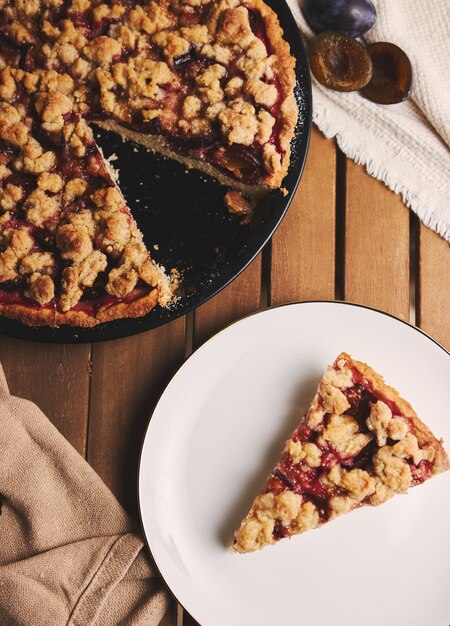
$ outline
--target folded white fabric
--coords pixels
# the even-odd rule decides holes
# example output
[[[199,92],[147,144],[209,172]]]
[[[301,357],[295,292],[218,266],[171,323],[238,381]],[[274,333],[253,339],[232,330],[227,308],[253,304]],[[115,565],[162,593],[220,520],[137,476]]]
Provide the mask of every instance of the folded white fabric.
[[[420,218],[424,223],[450,241],[450,0],[372,0],[377,7],[377,20],[374,27],[363,37],[366,42],[387,41],[397,44],[409,55],[413,68],[413,86],[412,97],[403,103],[392,105],[381,105],[370,102],[357,92],[341,93],[323,88],[313,77],[313,120],[327,137],[335,137],[339,146],[348,157],[365,166],[369,174],[383,181],[389,188],[402,195],[405,202]],[[302,16],[300,8],[302,0],[287,0],[306,42],[314,35]]]

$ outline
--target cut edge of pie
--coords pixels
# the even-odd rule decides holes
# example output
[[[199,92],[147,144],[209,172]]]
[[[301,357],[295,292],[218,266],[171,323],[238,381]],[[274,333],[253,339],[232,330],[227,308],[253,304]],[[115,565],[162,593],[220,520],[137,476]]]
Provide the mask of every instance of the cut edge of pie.
[[[450,462],[442,443],[419,418],[413,408],[396,390],[385,383],[383,377],[366,364],[343,352],[336,359],[321,379],[315,396],[305,415],[286,443],[282,455],[260,494],[255,499],[249,512],[234,535],[232,551],[242,553],[255,551],[280,540],[319,527],[338,516],[365,505],[376,506],[450,468]]]
[[[263,0],[250,0],[244,4],[247,9],[258,11],[265,23],[265,31],[272,50],[273,61],[272,68],[277,78],[281,102],[279,106],[280,117],[277,121],[280,125],[278,132],[278,143],[283,152],[280,165],[274,172],[269,173],[256,184],[248,183],[233,178],[210,163],[189,153],[183,154],[175,150],[171,143],[162,135],[151,135],[142,133],[121,125],[119,121],[112,119],[96,122],[100,127],[118,134],[124,138],[142,145],[152,151],[177,161],[191,168],[199,170],[215,178],[223,184],[229,186],[255,198],[259,198],[265,195],[269,190],[279,188],[287,174],[290,163],[291,151],[291,144],[298,118],[298,108],[294,93],[296,82],[295,70],[296,60],[291,54],[289,44],[283,37],[283,31],[276,14]]]

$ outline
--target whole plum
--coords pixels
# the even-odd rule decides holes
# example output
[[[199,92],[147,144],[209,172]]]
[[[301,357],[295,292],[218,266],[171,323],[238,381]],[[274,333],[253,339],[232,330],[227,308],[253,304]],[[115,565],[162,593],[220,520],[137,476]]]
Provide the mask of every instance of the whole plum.
[[[370,0],[304,0],[302,11],[305,17],[312,30],[317,33],[325,31],[330,31],[341,32],[353,37],[360,37],[372,27],[376,20],[376,9]]]

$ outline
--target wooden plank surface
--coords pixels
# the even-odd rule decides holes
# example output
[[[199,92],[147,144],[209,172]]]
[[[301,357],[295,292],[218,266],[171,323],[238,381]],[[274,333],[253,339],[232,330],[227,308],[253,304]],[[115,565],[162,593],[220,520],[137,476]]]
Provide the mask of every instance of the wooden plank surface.
[[[421,224],[419,235],[419,283],[420,287],[418,301],[418,322],[422,329],[433,337],[450,351],[450,246],[445,240]]]
[[[375,307],[409,321],[409,277],[410,273],[409,262],[409,212],[399,196],[390,191],[384,184],[368,176],[362,167],[351,161],[347,161],[345,223],[345,284],[344,291],[346,300]]]
[[[0,336],[0,359],[12,394],[28,399],[36,403],[58,429],[83,456],[85,453],[87,426],[90,368],[90,345],[55,345],[29,342]]]
[[[194,341],[194,347],[198,347],[216,332],[234,321],[259,309],[261,296],[261,253],[244,271],[237,279],[216,296],[195,310]]]
[[[137,470],[140,447],[150,415],[164,387],[182,363],[185,352],[185,318],[181,318],[154,330],[120,340],[94,344],[92,358],[92,376],[90,400],[88,445],[87,459],[127,510],[137,519]]]
[[[275,305],[298,300],[329,299],[334,297],[335,281],[335,205],[336,196],[335,181],[336,155],[334,142],[326,139],[314,128],[304,173],[298,189],[287,214],[272,240],[271,285],[271,304]]]

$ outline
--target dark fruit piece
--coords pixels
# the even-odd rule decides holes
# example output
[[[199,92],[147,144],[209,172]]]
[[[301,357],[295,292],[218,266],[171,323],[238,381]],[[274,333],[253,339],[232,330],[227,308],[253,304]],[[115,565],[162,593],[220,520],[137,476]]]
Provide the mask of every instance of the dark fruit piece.
[[[260,12],[249,8],[249,21],[250,27],[253,33],[257,36],[262,31],[263,27],[263,22],[262,17]]]
[[[208,133],[210,134],[201,135],[183,136],[179,135],[167,136],[168,140],[174,145],[182,149],[191,150],[203,149],[208,148],[214,147],[217,142],[217,137],[212,133]]]
[[[303,13],[312,30],[317,33],[325,31],[334,31],[341,32],[353,37],[360,37],[372,27],[376,20],[376,9],[370,0],[305,0],[303,8]]]
[[[246,224],[250,223],[253,213],[253,207],[251,203],[239,192],[235,190],[229,190],[224,197],[225,203],[230,213],[236,214],[242,217],[241,224]]]
[[[236,178],[251,180],[259,173],[262,167],[261,161],[251,149],[244,146],[234,144],[226,148],[222,148],[216,151],[213,155],[213,159],[216,164],[233,173]]]
[[[403,50],[394,44],[386,42],[379,42],[368,45],[366,49],[372,60],[373,69],[371,81],[366,85],[362,91],[365,97],[374,102],[382,104],[393,104],[402,102],[410,96],[412,84],[412,69],[410,61],[408,57]]]
[[[192,46],[186,54],[185,54],[174,57],[173,62],[175,69],[179,69],[187,64],[192,62],[196,57],[196,51],[194,46]]]
[[[372,74],[372,61],[364,46],[355,39],[339,33],[326,32],[319,35],[312,40],[309,55],[311,70],[316,79],[326,87],[339,91],[352,91],[362,89],[370,81]]]

